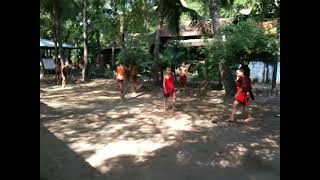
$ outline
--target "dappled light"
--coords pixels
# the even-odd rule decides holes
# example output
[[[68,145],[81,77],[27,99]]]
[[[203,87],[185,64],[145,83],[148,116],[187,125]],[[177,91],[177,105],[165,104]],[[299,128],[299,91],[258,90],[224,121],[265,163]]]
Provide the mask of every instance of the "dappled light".
[[[67,90],[48,86],[41,89],[43,93],[40,103],[40,116],[42,124],[59,139],[65,143],[76,153],[99,172],[108,176],[133,170],[141,166],[151,170],[151,165],[157,162],[166,164],[174,169],[191,167],[216,169],[241,168],[256,169],[257,163],[259,167],[272,166],[277,156],[280,144],[279,129],[279,119],[273,119],[272,115],[265,114],[271,111],[275,113],[279,112],[279,107],[271,104],[256,104],[254,114],[258,116],[256,121],[252,123],[239,122],[238,124],[226,124],[224,119],[229,112],[228,108],[232,105],[224,102],[223,98],[213,91],[205,98],[200,99],[192,98],[182,95],[178,96],[177,111],[163,111],[162,102],[162,94],[157,92],[144,93],[143,95],[137,94],[129,98],[125,102],[121,101],[119,96],[114,89],[115,84],[108,84],[114,80],[98,81],[79,86],[75,86]],[[212,119],[217,119],[217,123],[211,123]],[[262,121],[262,117],[270,117]],[[243,114],[238,114],[240,119]]]
[[[148,0],[128,1],[84,0],[78,1],[70,0],[56,1],[40,0],[40,180],[47,180],[205,180],[280,180],[280,7],[280,0],[270,1],[261,0],[227,1],[214,0],[204,1],[180,0]]]

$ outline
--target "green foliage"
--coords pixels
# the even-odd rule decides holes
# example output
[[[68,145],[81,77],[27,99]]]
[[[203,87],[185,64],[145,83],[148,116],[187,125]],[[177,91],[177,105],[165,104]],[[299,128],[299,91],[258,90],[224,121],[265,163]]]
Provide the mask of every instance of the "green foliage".
[[[183,59],[183,56],[185,56],[185,51],[183,49],[175,48],[168,48],[166,49],[165,49],[162,57],[162,61],[163,67],[174,67],[172,68],[179,66],[179,65]]]
[[[74,0],[40,0],[40,9],[42,12],[46,12],[50,14],[52,16],[56,16],[59,21],[62,22],[67,19],[72,17],[77,13],[78,9],[75,5]]]
[[[198,73],[198,76],[193,80],[202,80],[206,78],[208,78],[208,80],[218,80],[219,76],[219,65],[218,61],[211,61],[209,60],[212,55],[211,49],[207,47],[208,48],[202,48],[198,50],[200,54],[204,56],[206,58],[201,61],[196,62],[196,69]]]
[[[220,17],[225,18],[235,18],[239,19],[240,17],[244,15],[241,15],[240,10],[245,9],[251,9],[251,14],[250,12],[249,17],[254,18],[257,20],[262,20],[275,18],[279,18],[280,16],[280,0],[221,0]],[[197,10],[201,15],[209,19],[210,18],[209,5],[209,0],[195,0],[197,1],[190,0],[186,0],[188,5],[190,4],[190,8]]]
[[[52,18],[49,13],[45,12],[40,12],[40,36],[41,38],[50,39],[53,37],[53,32],[54,34],[52,26],[53,21],[52,23]]]
[[[257,0],[256,7],[257,5],[257,8],[256,13],[259,18],[260,16],[260,19],[265,19],[280,18],[280,0]]]
[[[148,70],[151,67],[149,67],[152,62],[152,57],[150,56],[149,49],[147,45],[142,45],[136,48],[128,48],[121,50],[121,51],[117,56],[116,58],[117,62],[115,63],[120,64],[121,62],[124,66],[128,67],[131,65],[138,65],[139,71],[139,72],[143,72]]]
[[[220,16],[224,18],[228,18],[235,17],[240,14],[239,13],[241,9],[252,9],[252,11],[255,11],[255,6],[256,0],[233,0],[232,2],[228,3],[223,3],[220,12]]]
[[[89,64],[88,68],[89,68],[88,70],[90,78],[91,77],[97,78],[106,77],[110,77],[110,73],[109,75],[110,72],[103,68],[97,67],[95,63],[90,63],[92,64]]]
[[[240,63],[248,63],[253,60],[271,61],[275,60],[275,56],[276,56],[279,49],[279,38],[273,35],[273,36],[266,34],[264,30],[260,28],[256,27],[256,22],[251,20],[246,20],[248,21],[243,21],[235,25],[228,26],[224,29],[220,29],[216,36],[217,40],[211,45],[207,47],[207,54],[208,68],[215,66],[222,60],[225,60],[227,64],[231,66],[236,65]],[[226,42],[223,42],[222,39],[223,34],[226,38]]]
[[[172,67],[179,67],[182,62],[191,63],[192,63],[192,60],[196,59],[196,55],[197,53],[192,52],[193,47],[186,46],[183,44],[181,44],[177,41],[173,41],[167,45],[170,46],[164,50],[161,60],[162,60],[163,67],[167,66]]]

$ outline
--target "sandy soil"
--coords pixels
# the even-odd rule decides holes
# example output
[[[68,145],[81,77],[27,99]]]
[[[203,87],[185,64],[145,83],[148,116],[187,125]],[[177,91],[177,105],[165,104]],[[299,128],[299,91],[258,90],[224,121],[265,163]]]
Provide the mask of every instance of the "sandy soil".
[[[121,101],[114,80],[94,80],[88,83],[68,85],[65,89],[45,83],[40,83],[40,178],[44,180],[77,180],[94,179],[167,180],[214,180],[273,180],[280,179],[280,118],[274,116],[280,113],[280,97],[256,97],[256,101],[251,105],[256,121],[248,123],[243,122],[244,117],[241,113],[237,116],[239,123],[225,123],[230,112],[231,102],[223,100],[223,91],[209,91],[207,96],[199,97],[196,93],[178,94],[177,99],[177,111],[168,110],[164,112],[162,106],[162,91],[158,90],[126,95],[125,101]],[[218,123],[211,123],[212,119]]]

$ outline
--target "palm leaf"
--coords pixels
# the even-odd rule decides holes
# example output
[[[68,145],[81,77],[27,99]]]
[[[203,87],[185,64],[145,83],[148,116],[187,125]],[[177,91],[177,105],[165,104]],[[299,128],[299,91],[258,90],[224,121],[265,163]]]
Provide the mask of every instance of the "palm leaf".
[[[160,6],[158,10],[160,11],[160,18],[163,18],[165,24],[167,24],[170,31],[174,33],[179,34],[179,30],[180,18],[182,13],[186,13],[191,19],[191,21],[190,26],[199,30],[203,33],[207,33],[211,32],[210,26],[209,25],[203,17],[198,14],[195,10],[183,6],[180,0],[161,0],[160,2]]]
[[[212,28],[211,30],[210,26],[207,21],[194,10],[186,7],[182,6],[182,11],[188,15],[191,19],[191,22],[189,26],[195,28],[205,34],[208,34],[212,32]]]

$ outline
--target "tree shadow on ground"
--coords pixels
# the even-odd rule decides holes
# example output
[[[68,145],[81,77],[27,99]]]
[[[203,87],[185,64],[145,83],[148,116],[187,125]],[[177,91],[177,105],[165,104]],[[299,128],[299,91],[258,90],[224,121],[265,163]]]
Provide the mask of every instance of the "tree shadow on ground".
[[[226,125],[217,126],[212,129],[208,128],[197,127],[195,131],[190,132],[184,131],[175,136],[175,143],[169,146],[153,151],[145,161],[139,161],[137,157],[133,155],[122,155],[107,159],[98,167],[99,171],[105,171],[103,174],[109,177],[108,179],[148,179],[152,180],[163,179],[235,179],[267,179],[271,180],[275,179],[279,179],[279,173],[278,162],[274,162],[274,150],[278,149],[271,146],[273,142],[277,143],[277,136],[280,133],[276,131],[270,131],[260,135],[255,135],[255,131],[262,131],[256,126],[239,124],[230,126]],[[137,122],[133,125],[124,126],[113,133],[111,137],[92,136],[87,140],[93,143],[98,143],[106,140],[110,142],[114,139],[120,140],[149,138],[157,134],[153,130],[150,134],[139,130],[145,124]],[[69,139],[79,137],[85,132],[93,133],[97,130],[106,128],[102,125],[96,129],[87,127],[86,131],[82,131],[80,127],[74,127],[77,133],[72,136],[67,136],[63,141],[70,143]],[[135,114],[125,115],[113,119],[113,121],[123,121],[127,118],[132,118]],[[85,151],[79,154],[83,157],[89,157],[95,153],[94,151]],[[164,128],[153,124],[150,129],[158,129],[158,133],[164,131]],[[236,137],[227,138],[223,136],[228,133],[233,133]],[[165,133],[165,141],[170,141],[169,135]],[[181,152],[184,157],[178,157]],[[121,138],[118,137],[122,135],[126,135]],[[272,139],[268,141],[263,141],[266,139]]]
[[[269,143],[262,140],[271,135],[269,134],[254,143],[241,139],[226,140],[222,136],[210,135],[209,131],[204,130],[196,134],[193,132],[183,132],[176,143],[154,151],[143,160],[133,155],[123,155],[105,160],[98,168],[106,174],[118,177],[121,179],[130,179],[134,180],[139,179],[158,180],[165,179],[169,180],[182,179],[199,179],[207,180],[212,179],[249,180],[253,179],[266,180],[273,180],[280,179],[279,156],[273,149]],[[249,137],[251,132],[246,132]]]
[[[271,114],[280,112],[278,103],[272,103],[264,104],[258,101],[253,109],[258,120],[251,123],[230,124],[223,122],[224,116],[229,113],[230,104],[223,102],[217,94],[203,98],[182,96],[177,105],[179,110],[175,112],[162,112],[162,92],[153,94],[144,94],[136,98],[131,98],[124,102],[112,99],[93,99],[71,100],[77,96],[73,96],[68,100],[74,104],[68,107],[54,108],[40,102],[40,112],[41,122],[54,133],[59,135],[59,139],[71,146],[80,143],[88,144],[89,148],[79,149],[75,147],[75,151],[83,157],[89,159],[100,153],[94,147],[101,145],[106,146],[106,151],[99,154],[109,153],[113,149],[108,145],[123,142],[125,146],[119,146],[116,151],[129,150],[114,156],[101,156],[103,162],[95,167],[109,179],[169,179],[250,179],[279,179],[279,169],[280,121]],[[164,144],[160,147],[154,148],[144,155],[128,153],[133,146],[142,141]],[[218,124],[211,124],[211,117],[218,118]],[[95,88],[81,91],[83,93],[98,90]],[[54,92],[58,97],[62,92]],[[88,107],[79,109],[80,105]],[[77,93],[71,91],[67,94]]]
[[[56,137],[49,131],[40,123],[40,179],[51,180],[77,180],[82,179],[101,180],[106,179],[97,170],[89,165],[82,157],[78,155],[73,151],[63,142]]]

